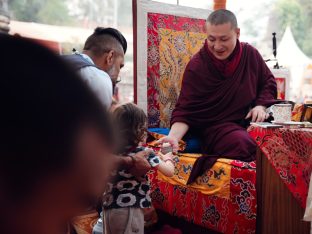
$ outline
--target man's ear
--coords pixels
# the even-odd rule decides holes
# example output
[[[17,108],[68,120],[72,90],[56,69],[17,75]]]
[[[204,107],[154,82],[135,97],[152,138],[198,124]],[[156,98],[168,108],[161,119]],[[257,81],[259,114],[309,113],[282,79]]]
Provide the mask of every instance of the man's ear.
[[[114,50],[110,50],[107,54],[105,61],[107,64],[108,65],[112,65],[113,63],[115,52]]]
[[[236,28],[237,39],[239,39],[240,35],[240,28]]]

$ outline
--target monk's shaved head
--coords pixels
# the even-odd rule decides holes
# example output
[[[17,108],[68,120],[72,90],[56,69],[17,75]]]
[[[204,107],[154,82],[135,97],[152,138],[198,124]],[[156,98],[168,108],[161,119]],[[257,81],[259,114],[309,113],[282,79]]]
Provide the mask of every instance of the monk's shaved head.
[[[231,11],[223,9],[220,9],[213,12],[209,15],[207,19],[207,23],[209,23],[212,25],[219,25],[229,23],[231,23],[233,29],[236,29],[238,26],[236,16]]]

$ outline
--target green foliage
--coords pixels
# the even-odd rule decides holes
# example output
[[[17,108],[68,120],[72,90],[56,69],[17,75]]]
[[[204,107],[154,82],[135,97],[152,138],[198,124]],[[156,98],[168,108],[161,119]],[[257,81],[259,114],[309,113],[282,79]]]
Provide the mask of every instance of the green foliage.
[[[308,27],[311,29],[312,27],[312,4],[311,0],[297,0],[298,2],[302,7],[302,8],[304,15],[306,15]]]
[[[71,18],[68,13],[68,8],[66,4],[66,1],[62,0],[9,0],[8,3],[9,10],[11,13],[13,19],[21,21],[32,22],[44,23],[51,24],[57,24],[61,25],[70,24],[73,22]]]
[[[302,49],[304,53],[311,57],[312,57],[312,34],[311,36],[312,30],[312,7],[311,0],[281,0],[277,2],[274,13],[277,14],[277,27],[278,25],[277,35],[282,35],[285,30],[287,26],[290,26],[293,33],[295,39],[298,44],[298,46]]]
[[[87,0],[79,0],[77,4],[77,6],[80,11],[78,15],[75,16],[79,17],[83,16],[81,17],[88,19],[88,21],[93,22],[99,25],[103,24],[105,20],[105,15],[112,15],[113,3],[113,1],[101,0],[91,0],[93,1]]]
[[[74,1],[64,0],[9,0],[8,2],[10,11],[13,19],[21,21],[63,25],[70,25],[74,23],[74,18],[80,20],[85,20],[93,26],[96,25],[112,25],[114,18],[114,7],[116,3],[118,9],[117,24],[130,27],[132,24],[132,17],[131,13],[132,1],[130,0],[78,0]],[[70,2],[76,10],[70,13],[66,2]]]
[[[38,17],[42,23],[51,24],[63,25],[72,23],[72,19],[71,18],[68,14],[68,10],[63,0],[49,0],[51,1],[46,1],[46,2],[38,13]]]
[[[312,30],[310,27],[310,30],[307,30],[305,37],[302,44],[302,49],[311,59],[312,57]]]
[[[44,1],[38,0],[12,0],[8,2],[9,11],[10,11],[13,17],[13,19],[24,21],[33,22],[37,22],[38,20],[37,14],[42,7],[42,5]]]

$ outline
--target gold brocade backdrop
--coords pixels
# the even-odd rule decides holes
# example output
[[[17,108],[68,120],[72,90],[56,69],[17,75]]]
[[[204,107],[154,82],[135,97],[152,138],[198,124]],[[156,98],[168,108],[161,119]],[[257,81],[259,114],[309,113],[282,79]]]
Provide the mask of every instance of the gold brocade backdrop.
[[[158,86],[159,88],[159,98],[161,126],[170,126],[170,118],[180,92],[184,71],[186,66],[194,54],[197,53],[202,46],[206,37],[205,33],[195,32],[177,31],[169,29],[159,29],[160,43],[159,47],[160,61],[160,74]]]

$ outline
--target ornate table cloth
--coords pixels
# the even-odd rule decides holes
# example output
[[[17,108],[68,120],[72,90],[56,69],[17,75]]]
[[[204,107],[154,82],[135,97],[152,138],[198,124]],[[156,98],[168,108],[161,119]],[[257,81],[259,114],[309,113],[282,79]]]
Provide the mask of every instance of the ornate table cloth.
[[[306,205],[306,200],[308,192],[311,172],[312,172],[312,129],[304,128],[295,129],[283,128],[273,128],[249,127],[249,133],[255,140],[263,153],[267,158],[276,171],[283,182],[285,183],[289,190],[304,209]]]

